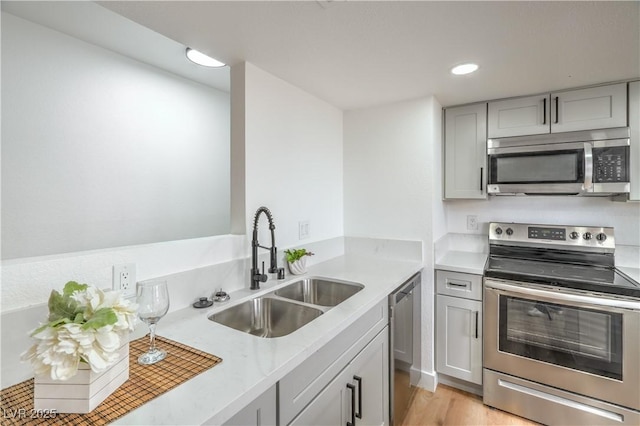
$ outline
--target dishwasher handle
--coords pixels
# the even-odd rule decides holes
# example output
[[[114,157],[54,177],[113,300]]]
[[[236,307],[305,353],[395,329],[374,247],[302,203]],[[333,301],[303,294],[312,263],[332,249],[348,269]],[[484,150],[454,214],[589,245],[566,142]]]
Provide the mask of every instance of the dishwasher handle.
[[[417,284],[417,280],[414,279],[402,287],[394,291],[390,296],[390,305],[392,306],[398,303],[404,299],[404,298],[413,294],[413,290]]]

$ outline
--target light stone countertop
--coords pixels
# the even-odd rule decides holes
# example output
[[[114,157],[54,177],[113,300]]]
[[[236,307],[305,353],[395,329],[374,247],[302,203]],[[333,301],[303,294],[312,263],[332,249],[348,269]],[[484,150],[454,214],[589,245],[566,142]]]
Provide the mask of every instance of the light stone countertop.
[[[483,275],[485,265],[488,255],[487,253],[474,252],[458,251],[446,251],[440,259],[436,260],[434,268],[440,270],[445,270],[449,271],[474,274],[479,275]]]
[[[222,358],[223,362],[155,399],[117,420],[114,424],[201,424],[205,422],[216,424],[224,423],[241,409],[276,383],[312,354],[348,327],[362,315],[381,301],[385,300],[390,292],[410,278],[423,267],[420,262],[407,262],[346,255],[310,267],[307,274],[300,276],[287,275],[285,280],[262,283],[259,291],[241,290],[230,294],[233,300],[207,309],[186,308],[169,314],[158,323],[157,330],[158,335],[180,342]],[[295,332],[279,338],[261,338],[228,328],[207,319],[209,315],[254,297],[265,294],[305,277],[316,276],[360,283],[364,285],[364,289]]]

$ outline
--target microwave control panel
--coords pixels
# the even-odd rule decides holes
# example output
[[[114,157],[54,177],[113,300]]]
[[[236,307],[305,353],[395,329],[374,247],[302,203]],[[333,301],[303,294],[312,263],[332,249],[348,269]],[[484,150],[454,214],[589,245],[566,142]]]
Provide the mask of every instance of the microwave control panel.
[[[604,183],[611,182],[629,182],[628,170],[629,147],[621,147],[593,148],[594,182]]]

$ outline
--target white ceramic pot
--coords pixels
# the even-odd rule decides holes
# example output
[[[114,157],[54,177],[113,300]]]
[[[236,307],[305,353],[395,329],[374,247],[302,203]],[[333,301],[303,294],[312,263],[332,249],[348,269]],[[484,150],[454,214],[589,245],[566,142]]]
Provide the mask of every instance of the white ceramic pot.
[[[303,257],[293,262],[288,262],[290,272],[294,275],[299,275],[303,274],[307,272],[306,267],[306,256],[303,256]]]

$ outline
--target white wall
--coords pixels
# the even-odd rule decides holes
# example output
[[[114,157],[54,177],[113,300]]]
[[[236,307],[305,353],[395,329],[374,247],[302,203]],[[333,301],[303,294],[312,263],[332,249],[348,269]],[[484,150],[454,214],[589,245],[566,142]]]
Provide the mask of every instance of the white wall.
[[[234,144],[245,144],[246,156],[234,159],[247,172],[243,175],[249,235],[231,235],[54,255],[6,260],[2,262],[2,312],[25,308],[46,301],[52,289],[61,289],[65,282],[72,280],[89,283],[103,288],[111,286],[112,265],[135,263],[137,267],[137,279],[142,280],[225,262],[246,257],[249,253],[249,240],[254,210],[264,204],[273,211],[276,228],[276,242],[281,249],[343,236],[342,205],[342,115],[341,111],[264,72],[250,64],[243,64],[240,68],[246,68],[246,98],[237,101],[246,103],[246,126],[234,140]],[[311,235],[308,240],[298,241],[297,222],[307,218],[311,223]],[[318,253],[317,259],[322,260],[342,254],[343,246],[326,244],[326,253]],[[261,244],[269,244],[267,232],[261,232]],[[262,217],[260,224],[261,231],[267,231],[267,221]],[[235,219],[244,220],[244,212],[240,212]],[[172,310],[181,309],[184,305],[172,305]],[[188,294],[193,290],[185,287],[184,292]],[[244,141],[241,136],[244,132],[247,136]]]
[[[276,228],[276,243],[279,248],[302,246],[306,243],[343,236],[343,197],[342,138],[343,116],[342,111],[247,62],[245,72],[245,167],[246,213],[247,235],[251,234],[254,214],[257,208],[264,205],[270,209],[273,215]],[[298,240],[298,221],[310,221],[310,234],[308,239]],[[266,217],[261,217],[259,224],[261,244],[268,245],[269,239]]]
[[[345,112],[344,139],[344,159],[345,186],[344,193],[345,215],[345,235],[379,238],[420,239],[431,240],[431,174],[432,150],[431,139],[432,103],[428,98],[374,108]]]
[[[505,197],[491,197],[487,200],[457,200],[445,201],[447,216],[447,228],[450,233],[475,233],[488,235],[488,222],[497,221],[548,224],[602,226],[615,228],[616,245],[640,246],[640,202],[613,202],[607,198],[569,197],[515,197],[507,196]],[[478,215],[479,231],[467,231],[466,226],[466,215]]]
[[[75,38],[2,12],[2,254],[5,259],[225,234],[229,233],[229,94],[189,80]]]
[[[416,325],[421,332],[421,350],[420,369],[432,383],[434,379],[433,338],[433,247],[434,223],[439,227],[435,233],[439,235],[443,232],[443,209],[440,195],[440,104],[432,97],[373,108],[345,112],[344,127],[344,159],[345,235],[389,239],[421,240],[424,266],[422,279],[421,304],[421,314]]]

